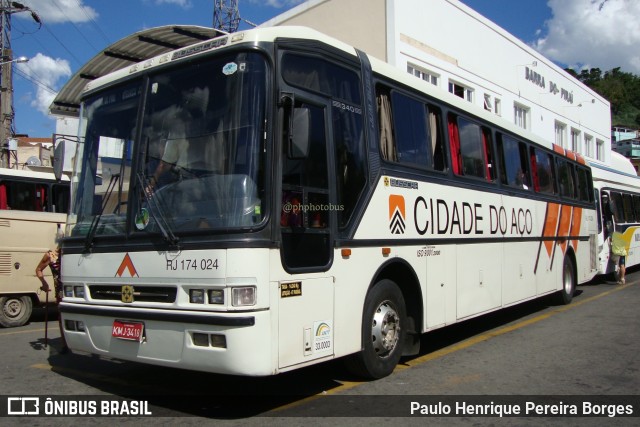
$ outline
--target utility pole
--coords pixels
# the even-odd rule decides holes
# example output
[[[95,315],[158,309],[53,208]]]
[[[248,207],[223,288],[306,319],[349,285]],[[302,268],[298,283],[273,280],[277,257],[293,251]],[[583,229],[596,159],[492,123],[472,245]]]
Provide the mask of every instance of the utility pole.
[[[12,70],[13,62],[26,62],[27,58],[22,57],[14,60],[11,45],[11,15],[14,13],[25,12],[29,12],[36,23],[41,26],[41,21],[37,14],[29,8],[18,2],[6,0],[0,0],[0,114],[0,167],[8,167],[10,162],[9,139],[16,134],[13,125],[14,114],[13,107],[13,91]]]

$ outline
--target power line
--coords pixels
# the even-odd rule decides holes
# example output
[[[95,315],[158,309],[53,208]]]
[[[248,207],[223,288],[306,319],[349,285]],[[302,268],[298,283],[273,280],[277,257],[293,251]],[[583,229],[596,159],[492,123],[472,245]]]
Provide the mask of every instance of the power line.
[[[18,68],[16,67],[14,70],[16,74],[28,81],[55,95],[59,92],[55,90],[48,86],[44,83],[28,74],[22,71]]]
[[[65,17],[68,21],[86,42],[97,52],[99,51],[89,40],[80,30],[75,24],[72,19],[69,18],[69,17],[59,4],[58,4],[56,0],[53,0],[53,2],[59,10]]]
[[[106,34],[101,28],[95,20],[87,13],[85,8],[81,6],[79,0],[74,0],[78,7],[88,19],[89,20],[90,20],[92,24],[95,28],[101,35],[108,45],[112,44],[111,43],[111,42]]]
[[[66,45],[49,29],[47,25],[43,23],[42,26],[63,48],[75,61],[80,67],[83,63],[74,55],[72,51],[68,49]]]

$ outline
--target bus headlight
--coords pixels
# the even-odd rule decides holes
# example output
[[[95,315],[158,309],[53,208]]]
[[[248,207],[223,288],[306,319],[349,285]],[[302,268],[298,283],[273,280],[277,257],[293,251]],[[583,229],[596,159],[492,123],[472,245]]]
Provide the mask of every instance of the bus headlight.
[[[189,292],[189,301],[190,303],[199,304],[204,304],[205,300],[204,295],[205,297],[205,293],[203,289],[190,289]]]
[[[252,306],[256,304],[256,287],[233,287],[232,290],[232,305],[237,307],[240,306]]]
[[[64,297],[73,297],[73,286],[66,286],[65,284],[64,289]]]
[[[84,286],[80,285],[82,286],[74,286],[74,293],[75,297],[80,298],[84,298],[85,296],[85,291]]]
[[[211,304],[224,304],[224,290],[220,289],[212,289],[208,291],[208,302]]]

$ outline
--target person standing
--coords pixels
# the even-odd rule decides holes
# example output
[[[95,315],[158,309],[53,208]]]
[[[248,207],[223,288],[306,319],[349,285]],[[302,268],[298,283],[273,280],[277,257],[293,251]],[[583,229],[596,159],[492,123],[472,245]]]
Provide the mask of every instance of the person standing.
[[[60,248],[59,246],[54,250],[45,252],[35,271],[36,275],[42,283],[41,290],[45,292],[50,292],[51,289],[44,275],[44,270],[49,267],[53,275],[56,304],[57,306],[61,302],[63,294],[63,288],[61,280],[61,265]],[[61,351],[62,354],[69,352],[65,339],[60,312],[58,312],[58,320],[62,342],[63,345]]]
[[[613,232],[611,239],[611,248],[612,260],[615,264],[616,273],[617,277],[617,285],[625,285],[625,280],[626,266],[625,268],[627,251],[626,250],[626,241],[625,241],[622,233],[618,232]]]

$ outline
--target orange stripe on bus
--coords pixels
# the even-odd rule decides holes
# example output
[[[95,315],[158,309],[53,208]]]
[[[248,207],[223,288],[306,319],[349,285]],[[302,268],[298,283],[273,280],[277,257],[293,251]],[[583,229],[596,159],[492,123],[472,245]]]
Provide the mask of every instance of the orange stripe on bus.
[[[572,223],[570,235],[574,236],[578,236],[580,232],[582,216],[582,208],[574,207],[572,215]],[[578,240],[577,238],[572,240],[572,246],[577,253]]]
[[[560,226],[559,224],[558,230],[557,237],[561,239],[560,244],[563,254],[564,254],[566,250],[567,242],[566,238],[569,234],[571,223],[571,217],[572,207],[568,205],[563,205],[561,209]]]
[[[547,211],[546,220],[543,231],[543,238],[554,237],[556,234],[559,212],[560,205],[553,203],[547,203]],[[553,240],[544,240],[544,244],[548,254],[548,256],[551,256],[553,248]]]

